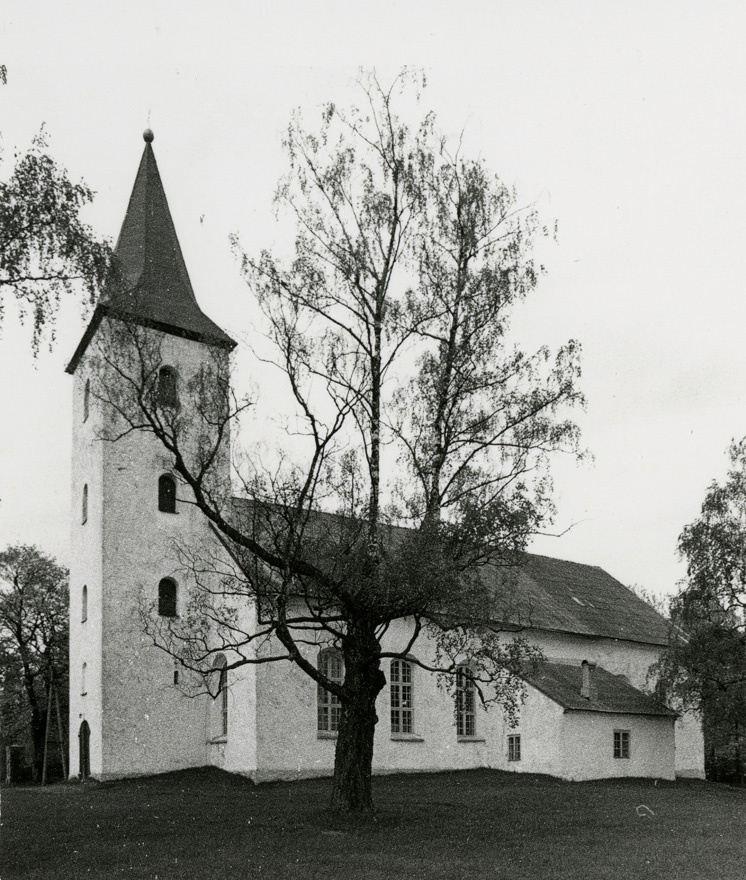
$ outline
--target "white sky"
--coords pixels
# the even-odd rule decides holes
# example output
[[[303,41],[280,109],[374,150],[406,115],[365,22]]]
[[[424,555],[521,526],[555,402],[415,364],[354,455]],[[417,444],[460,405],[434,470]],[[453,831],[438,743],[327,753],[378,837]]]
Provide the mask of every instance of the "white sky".
[[[142,150],[141,132],[148,124],[155,132],[155,151],[197,298],[205,311],[239,340],[249,340],[252,306],[227,243],[234,230],[252,253],[275,241],[271,196],[285,163],[279,149],[282,131],[296,105],[310,110],[327,100],[349,103],[358,66],[375,66],[384,81],[406,64],[425,68],[429,80],[425,98],[448,133],[465,127],[467,153],[480,154],[525,201],[537,201],[545,218],[559,220],[559,243],[545,255],[549,273],[518,317],[516,328],[528,343],[558,345],[573,336],[582,342],[587,410],[579,419],[594,462],[555,468],[560,529],[574,525],[563,537],[537,539],[534,551],[602,566],[622,581],[668,595],[684,572],[674,553],[679,530],[695,517],[709,480],[724,473],[729,440],[746,433],[743,281],[746,225],[746,6],[735,2],[410,2],[126,2],[4,2],[0,11],[0,63],[8,66],[8,85],[0,87],[0,130],[7,174],[14,149],[26,149],[43,121],[51,138],[50,149],[75,179],[82,177],[99,194],[87,218],[99,233],[117,237]],[[0,546],[27,541],[69,562],[70,378],[63,372],[85,325],[73,308],[62,320],[55,349],[32,361],[28,334],[8,313],[0,341]]]

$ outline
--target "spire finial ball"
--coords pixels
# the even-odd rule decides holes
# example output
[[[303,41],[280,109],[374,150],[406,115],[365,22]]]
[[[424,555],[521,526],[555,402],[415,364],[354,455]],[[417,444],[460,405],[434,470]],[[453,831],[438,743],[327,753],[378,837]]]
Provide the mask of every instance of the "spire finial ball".
[[[153,131],[148,127],[143,133],[143,138],[146,143],[152,143],[154,139]]]

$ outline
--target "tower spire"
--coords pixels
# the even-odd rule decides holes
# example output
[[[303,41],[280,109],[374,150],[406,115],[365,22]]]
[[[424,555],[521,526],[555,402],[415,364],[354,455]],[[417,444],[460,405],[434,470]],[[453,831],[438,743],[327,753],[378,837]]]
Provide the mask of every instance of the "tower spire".
[[[125,216],[114,252],[117,274],[116,281],[104,293],[87,330],[67,369],[72,373],[104,314],[174,334],[230,349],[235,348],[235,342],[200,309],[193,290],[171,215],[152,146],[154,135],[149,128],[144,133],[145,146]]]

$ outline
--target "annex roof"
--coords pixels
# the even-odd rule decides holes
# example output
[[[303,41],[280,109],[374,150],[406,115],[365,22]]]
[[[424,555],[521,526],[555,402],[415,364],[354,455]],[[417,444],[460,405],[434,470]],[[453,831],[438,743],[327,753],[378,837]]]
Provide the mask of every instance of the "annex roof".
[[[589,699],[581,695],[582,675],[582,666],[551,662],[544,662],[536,674],[526,676],[526,681],[531,685],[567,710],[576,711],[674,717],[678,714],[652,697],[646,694],[629,684],[623,677],[614,675],[601,667],[597,666],[592,671],[595,692],[593,698]]]
[[[236,343],[200,309],[193,290],[171,215],[152,146],[153,134],[148,130],[143,134],[146,142],[128,206],[114,253],[117,278],[103,294],[86,332],[67,369],[73,372],[103,316],[107,314],[177,335],[230,349],[234,348]]]

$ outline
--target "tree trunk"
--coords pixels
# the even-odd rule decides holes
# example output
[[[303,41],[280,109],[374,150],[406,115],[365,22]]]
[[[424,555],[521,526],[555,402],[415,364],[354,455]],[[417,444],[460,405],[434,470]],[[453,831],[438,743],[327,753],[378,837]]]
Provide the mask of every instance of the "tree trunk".
[[[30,741],[32,749],[32,777],[35,782],[40,780],[42,769],[42,757],[44,745],[45,725],[45,719],[39,706],[35,686],[35,677],[30,665],[26,658],[25,654],[22,650],[21,656],[22,660],[24,688],[31,714],[30,725]]]
[[[380,648],[374,636],[372,627],[366,627],[366,632],[355,631],[346,637],[343,649],[345,664],[345,686],[351,695],[343,701],[342,714],[335,753],[335,762],[331,806],[334,811],[356,813],[369,813],[373,811],[371,779],[375,727],[378,719],[375,706],[376,699],[385,683],[385,677],[380,668],[379,652]]]

